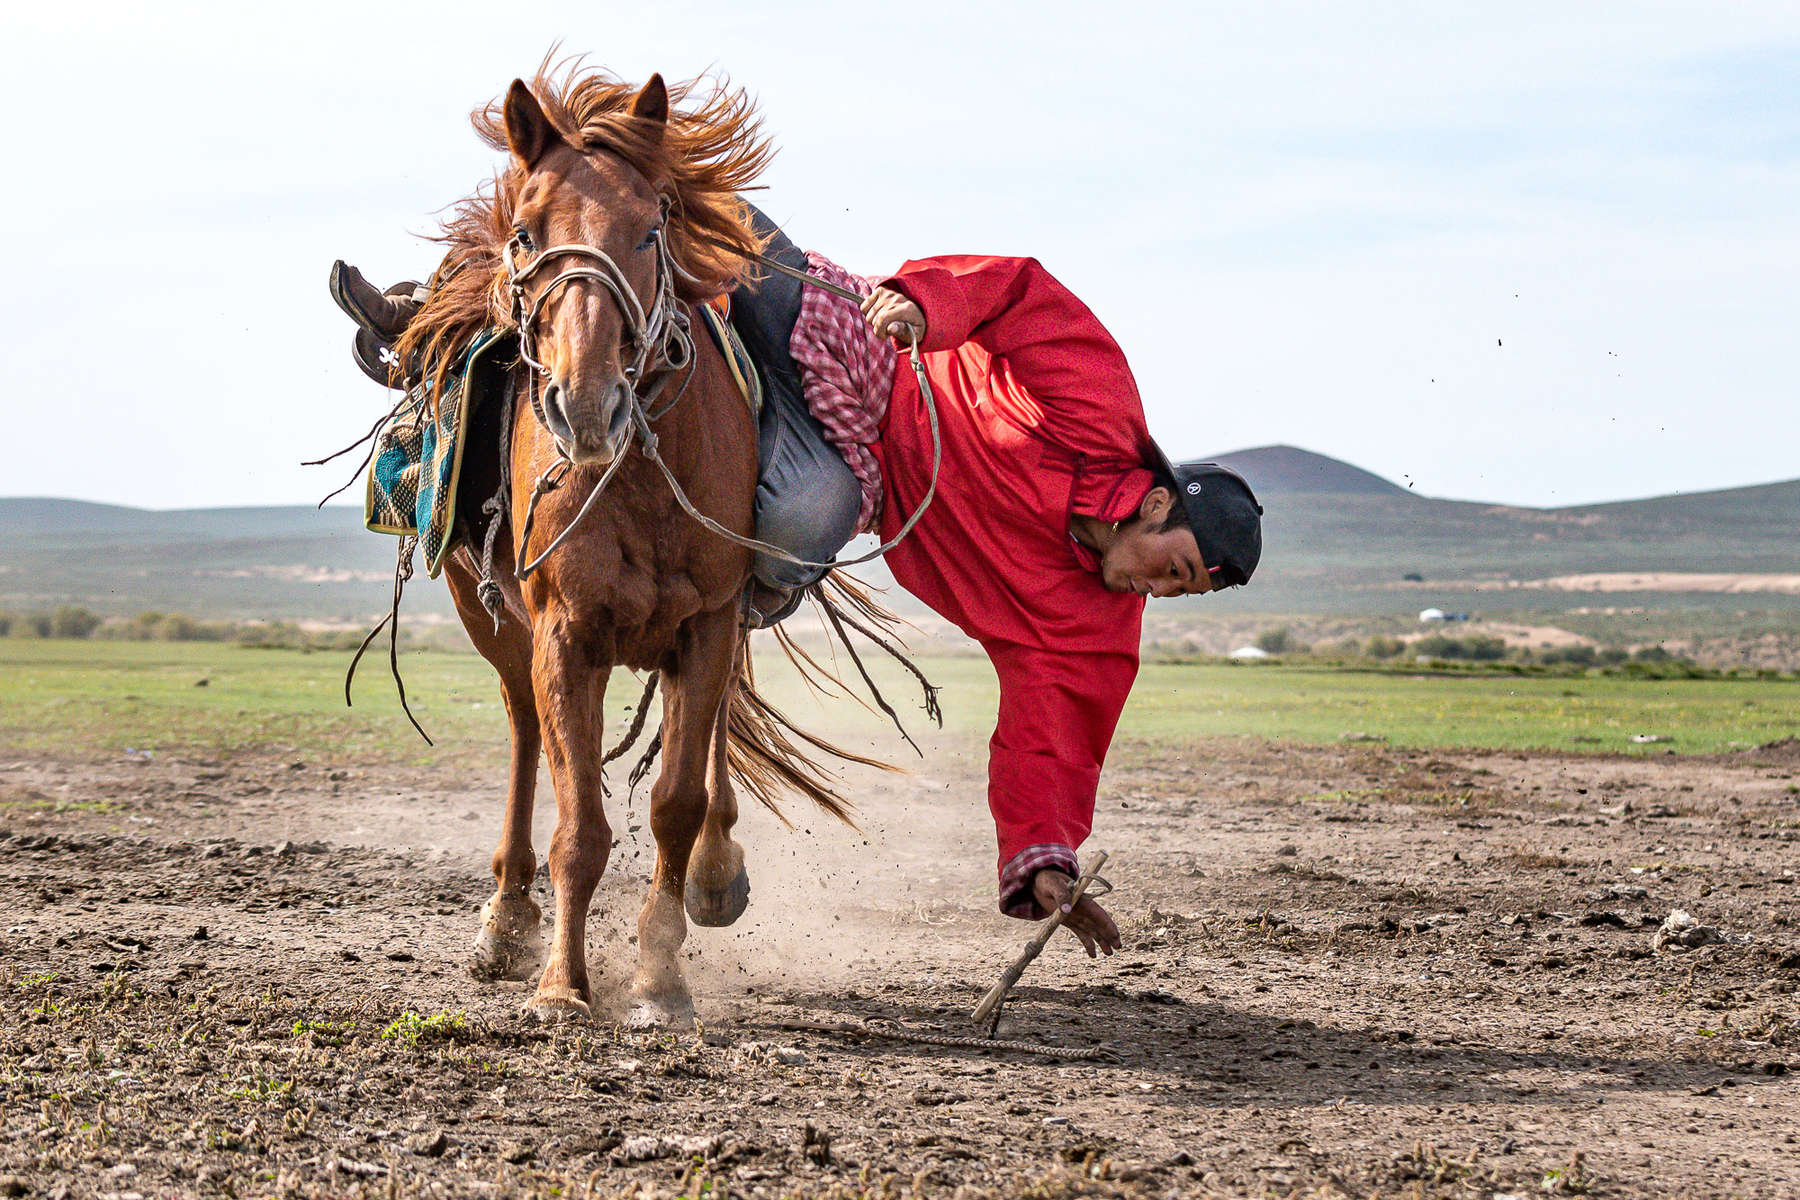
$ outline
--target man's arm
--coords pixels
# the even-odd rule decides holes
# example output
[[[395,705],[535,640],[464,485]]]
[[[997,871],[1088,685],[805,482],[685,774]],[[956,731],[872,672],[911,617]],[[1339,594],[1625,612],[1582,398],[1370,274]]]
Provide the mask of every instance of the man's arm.
[[[1075,511],[1111,521],[1139,501],[1151,482],[1149,474],[1141,470],[1150,440],[1138,391],[1123,352],[1092,311],[1032,258],[948,256],[910,261],[881,285],[915,302],[926,321],[922,350],[951,350],[970,341],[1005,362],[1009,373],[1041,407],[1040,427],[1047,439],[1082,458],[1084,467],[1075,498]]]

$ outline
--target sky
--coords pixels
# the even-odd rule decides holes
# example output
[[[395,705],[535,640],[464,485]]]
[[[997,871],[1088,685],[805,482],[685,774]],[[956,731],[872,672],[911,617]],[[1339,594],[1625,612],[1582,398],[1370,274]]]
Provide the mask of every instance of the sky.
[[[1035,255],[1103,319],[1131,359],[1154,434],[1176,458],[1282,442],[1343,458],[1431,495],[1548,507],[1800,477],[1795,359],[1800,313],[1800,5],[1785,3],[1091,3],[865,5],[838,3],[313,3],[277,6],[161,2],[155,5],[66,3],[12,8],[0,65],[13,96],[9,183],[0,193],[12,280],[0,293],[0,495],[55,495],[155,508],[310,502],[337,485],[343,472],[298,465],[351,440],[389,404],[349,361],[350,324],[329,303],[324,279],[339,256],[381,281],[429,273],[437,215],[498,166],[465,117],[559,44],[629,78],[723,73],[753,93],[781,151],[756,199],[804,246],[871,275],[933,253]]]

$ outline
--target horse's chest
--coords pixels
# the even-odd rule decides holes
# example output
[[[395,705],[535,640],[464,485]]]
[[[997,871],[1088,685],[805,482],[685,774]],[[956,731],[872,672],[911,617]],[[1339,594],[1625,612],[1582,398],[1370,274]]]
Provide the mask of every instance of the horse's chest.
[[[667,522],[642,522],[625,528],[600,522],[589,537],[574,540],[561,550],[555,585],[563,620],[577,628],[602,656],[618,663],[651,668],[676,646],[681,625],[698,614],[734,601],[745,580],[744,562],[727,566],[718,554],[700,555],[675,519]]]

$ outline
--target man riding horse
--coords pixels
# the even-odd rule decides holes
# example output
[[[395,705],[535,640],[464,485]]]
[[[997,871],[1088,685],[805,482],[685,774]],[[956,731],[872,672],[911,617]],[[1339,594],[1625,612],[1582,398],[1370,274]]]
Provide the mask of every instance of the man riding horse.
[[[1135,382],[1121,349],[1092,312],[1033,259],[958,255],[909,261],[888,278],[864,282],[799,249],[758,212],[751,211],[769,258],[789,268],[866,292],[860,313],[847,301],[774,270],[730,295],[731,318],[766,377],[760,424],[756,536],[811,564],[826,562],[860,530],[891,540],[933,487],[934,495],[915,526],[885,557],[899,583],[982,645],[999,676],[999,717],[990,743],[989,802],[998,833],[999,905],[1008,915],[1036,920],[1059,908],[1090,956],[1120,948],[1118,927],[1097,902],[1084,896],[1070,908],[1079,847],[1090,832],[1100,769],[1137,670],[1144,598],[1199,594],[1248,582],[1261,555],[1260,508],[1243,478],[1216,463],[1171,463],[1151,439]],[[391,349],[424,293],[409,283],[379,293],[351,268],[336,265],[332,294],[358,324],[356,361],[387,384]],[[763,554],[756,561],[750,620],[761,627],[783,619],[824,572]],[[943,460],[934,471],[932,419],[900,343],[915,337],[934,396]]]

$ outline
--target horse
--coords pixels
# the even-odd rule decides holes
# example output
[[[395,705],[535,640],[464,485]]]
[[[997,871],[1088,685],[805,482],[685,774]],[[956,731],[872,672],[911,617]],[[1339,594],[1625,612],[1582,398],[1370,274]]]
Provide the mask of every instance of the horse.
[[[701,331],[696,307],[750,277],[760,245],[738,195],[758,174],[771,153],[743,92],[649,79],[640,88],[578,66],[555,75],[547,63],[471,117],[487,144],[510,155],[507,167],[457,208],[442,237],[450,248],[427,301],[396,348],[439,397],[473,337],[485,329],[511,329],[521,350],[506,403],[478,413],[471,445],[494,444],[500,451],[464,462],[463,495],[496,493],[445,565],[450,592],[470,639],[498,674],[510,726],[511,766],[504,818],[471,969],[480,978],[526,979],[543,963],[525,1014],[544,1020],[589,1017],[596,1003],[586,964],[585,921],[612,847],[601,754],[604,692],[615,667],[655,672],[662,685],[661,770],[650,793],[656,864],[637,923],[639,959],[630,987],[632,1023],[690,1022],[693,1002],[677,958],[688,924],[729,925],[744,911],[750,893],[744,851],[731,832],[738,817],[734,776],[772,809],[781,791],[796,791],[847,822],[850,808],[800,744],[869,762],[799,732],[755,695],[741,607],[752,558],[744,546],[710,532],[678,505],[676,486],[712,523],[742,538],[751,534],[758,463],[756,422],[719,348]],[[547,760],[558,812],[547,860],[557,909],[547,956],[543,955],[531,823],[540,750]]]

